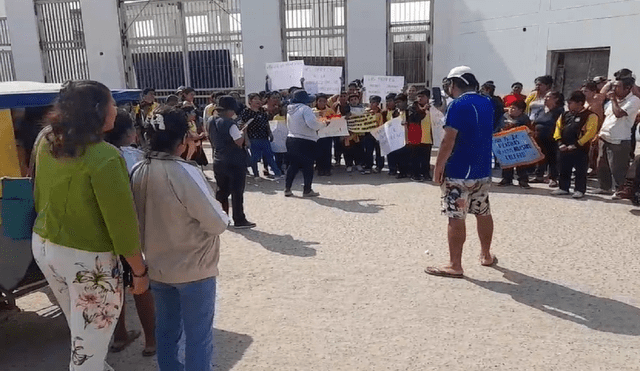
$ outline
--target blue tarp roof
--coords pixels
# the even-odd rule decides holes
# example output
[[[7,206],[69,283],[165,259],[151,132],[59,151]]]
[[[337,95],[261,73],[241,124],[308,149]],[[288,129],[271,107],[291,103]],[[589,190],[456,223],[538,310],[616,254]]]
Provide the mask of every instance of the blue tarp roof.
[[[15,81],[11,82],[4,82],[0,83],[0,109],[35,107],[52,105],[61,88],[61,84],[51,83],[45,83],[22,81]],[[124,103],[140,100],[141,92],[139,89],[112,89],[112,94],[116,103]]]

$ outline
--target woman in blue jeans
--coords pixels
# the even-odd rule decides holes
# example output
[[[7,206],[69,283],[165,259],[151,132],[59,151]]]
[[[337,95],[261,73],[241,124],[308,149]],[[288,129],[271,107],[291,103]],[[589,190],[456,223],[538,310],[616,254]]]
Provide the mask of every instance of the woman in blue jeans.
[[[161,371],[211,371],[214,353],[213,336],[213,324],[220,243],[220,234],[226,230],[230,220],[220,204],[216,201],[204,175],[196,165],[181,158],[180,154],[185,150],[188,127],[186,114],[178,109],[167,107],[153,115],[147,128],[147,137],[150,141],[145,160],[137,164],[132,171],[132,187],[139,221],[142,246],[148,265],[148,270],[156,308],[156,331],[158,364]],[[184,333],[185,341],[185,358],[180,356],[178,343]]]
[[[273,135],[271,132],[268,113],[262,107],[262,100],[258,94],[254,93],[248,95],[249,103],[249,107],[245,108],[240,115],[240,121],[247,125],[247,135],[249,139],[252,162],[252,168],[255,178],[259,178],[258,163],[262,158],[266,159],[268,166],[272,168],[277,179],[282,178],[282,173],[280,169],[277,165],[271,147],[271,141],[273,141]]]

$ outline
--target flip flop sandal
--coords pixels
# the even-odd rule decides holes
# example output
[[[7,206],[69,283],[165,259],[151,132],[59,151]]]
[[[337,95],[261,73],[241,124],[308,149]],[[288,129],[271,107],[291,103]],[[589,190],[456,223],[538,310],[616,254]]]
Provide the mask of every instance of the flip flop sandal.
[[[497,256],[493,255],[492,256],[492,263],[488,264],[483,264],[481,261],[481,265],[487,267],[492,267],[497,265],[498,261],[498,260]]]
[[[429,267],[425,268],[425,273],[435,276],[451,278],[462,278],[464,277],[462,273],[451,273],[436,267]]]
[[[114,341],[114,343],[110,346],[109,351],[112,353],[118,353],[124,350],[125,349],[139,337],[140,337],[141,333],[140,331],[135,330],[131,330],[127,332],[127,340],[123,341]]]
[[[157,352],[155,347],[152,349],[147,349],[145,348],[142,352],[143,357],[151,357],[155,355],[156,355]]]

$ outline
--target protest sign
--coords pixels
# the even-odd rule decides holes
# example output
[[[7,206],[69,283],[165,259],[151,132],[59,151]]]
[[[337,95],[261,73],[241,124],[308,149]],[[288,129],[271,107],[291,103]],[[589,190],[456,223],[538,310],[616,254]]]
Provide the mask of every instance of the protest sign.
[[[304,66],[304,71],[303,73],[305,90],[310,94],[315,94],[320,93],[333,95],[334,94],[339,94],[342,88],[342,67],[322,66]]]
[[[350,132],[360,134],[367,133],[378,127],[378,119],[376,115],[367,113],[368,114],[357,116],[351,116],[347,121],[348,128]]]
[[[390,153],[402,148],[406,145],[405,128],[402,124],[402,118],[394,118],[375,130],[371,131],[371,134],[379,141],[382,155],[386,156]]]
[[[266,63],[266,72],[271,81],[271,90],[275,90],[288,89],[293,86],[302,86],[300,81],[303,76],[304,68],[304,61],[290,61],[288,62],[284,62]]]
[[[493,151],[502,168],[511,168],[517,166],[524,166],[534,164],[545,158],[535,142],[530,136],[528,128],[522,126],[510,130],[497,133],[493,135]]]
[[[363,85],[365,88],[365,101],[368,102],[369,98],[374,95],[380,96],[384,100],[389,93],[401,93],[404,88],[404,76],[377,76],[365,75]]]
[[[340,117],[335,117],[330,119],[330,123],[325,127],[321,128],[318,132],[319,138],[334,137],[343,137],[349,135],[347,124],[347,122],[344,118]]]

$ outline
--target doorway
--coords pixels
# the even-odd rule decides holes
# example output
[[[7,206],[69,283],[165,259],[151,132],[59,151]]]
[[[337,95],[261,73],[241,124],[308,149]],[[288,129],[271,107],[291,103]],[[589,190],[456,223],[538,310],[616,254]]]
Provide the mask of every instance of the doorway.
[[[554,88],[562,93],[567,97],[574,91],[578,89],[583,85],[585,81],[590,80],[598,76],[607,76],[609,68],[610,52],[610,47],[605,48],[583,49],[575,50],[553,51],[551,55],[551,74],[554,79]]]

